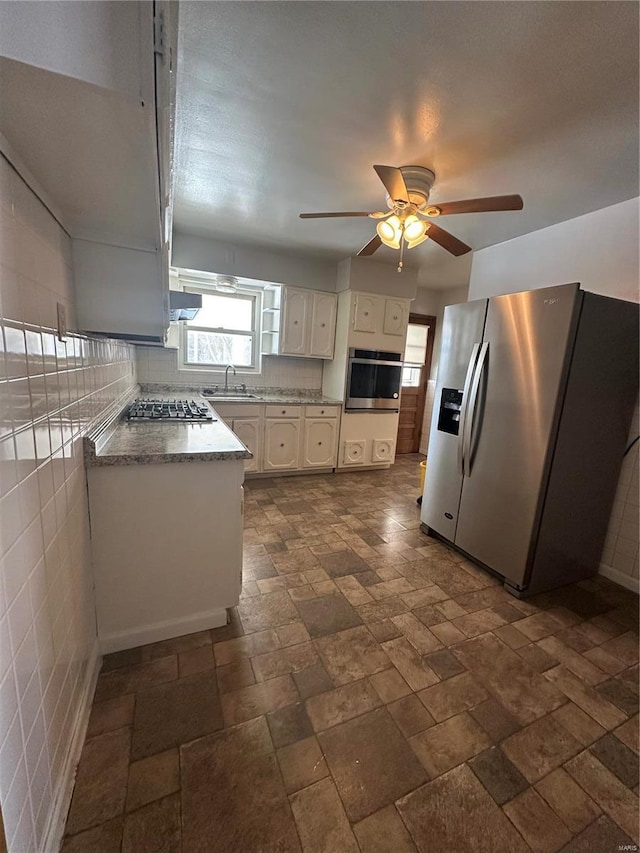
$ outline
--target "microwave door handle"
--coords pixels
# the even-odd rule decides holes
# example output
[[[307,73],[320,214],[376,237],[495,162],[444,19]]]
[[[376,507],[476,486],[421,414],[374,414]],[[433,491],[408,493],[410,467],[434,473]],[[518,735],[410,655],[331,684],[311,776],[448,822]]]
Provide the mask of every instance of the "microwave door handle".
[[[487,352],[488,354],[489,343],[485,341],[482,345],[473,378],[463,433],[463,463],[465,476],[470,476],[471,472],[471,458],[472,436],[473,425],[477,406],[477,402],[480,383],[486,362]]]
[[[458,470],[461,476],[464,474],[464,431],[468,406],[468,399],[480,344],[476,342],[473,346],[463,388],[462,403],[460,413],[457,454],[458,462]]]

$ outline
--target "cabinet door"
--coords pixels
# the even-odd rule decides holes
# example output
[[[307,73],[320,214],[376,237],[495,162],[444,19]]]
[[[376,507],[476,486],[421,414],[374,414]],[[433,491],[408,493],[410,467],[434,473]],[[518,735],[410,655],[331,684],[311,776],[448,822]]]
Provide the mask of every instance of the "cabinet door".
[[[366,445],[366,440],[345,440],[343,448],[343,465],[357,465],[364,464]]]
[[[385,334],[392,335],[403,336],[406,331],[408,320],[408,313],[406,303],[402,301],[393,299],[386,299],[385,304],[384,323],[383,330]]]
[[[379,318],[381,311],[381,304],[385,301],[377,297],[361,293],[356,293],[355,300],[353,327],[354,331],[375,333],[381,325]]]
[[[288,420],[282,419],[274,420],[268,419],[265,423],[264,452],[263,470],[296,470],[299,466],[300,424],[300,420]]]
[[[248,419],[234,419],[232,427],[233,431],[236,435],[246,446],[253,453],[253,459],[245,460],[244,465],[245,471],[259,471],[259,452],[260,448],[259,435],[259,418],[252,418]]]
[[[336,463],[337,420],[331,419],[312,420],[307,419],[304,426],[304,446],[302,464],[304,468],[321,467],[335,467]]]
[[[308,355],[308,318],[310,307],[309,291],[286,288],[284,294],[281,325],[281,345],[280,350],[281,354],[294,355]]]
[[[336,319],[337,309],[337,295],[328,293],[312,293],[312,307],[310,323],[310,341],[309,356],[320,358],[333,359],[334,353]]]

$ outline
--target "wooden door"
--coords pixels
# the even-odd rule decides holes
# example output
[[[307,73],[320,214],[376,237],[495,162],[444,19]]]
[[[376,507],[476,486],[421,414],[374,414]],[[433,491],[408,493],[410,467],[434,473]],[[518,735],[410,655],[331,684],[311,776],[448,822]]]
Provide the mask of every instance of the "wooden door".
[[[436,318],[432,316],[410,314],[403,372],[396,454],[417,453],[419,449],[426,396],[426,390],[431,368],[431,362],[436,323]],[[421,362],[415,360],[419,358]],[[426,340],[422,340],[426,336]]]

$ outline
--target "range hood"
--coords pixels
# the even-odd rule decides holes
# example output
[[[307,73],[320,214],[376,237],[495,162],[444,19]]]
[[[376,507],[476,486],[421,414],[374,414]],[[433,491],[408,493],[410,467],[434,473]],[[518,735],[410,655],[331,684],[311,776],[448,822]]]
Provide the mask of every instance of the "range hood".
[[[202,295],[188,292],[170,290],[169,295],[169,311],[170,321],[187,320],[193,320],[202,306]]]

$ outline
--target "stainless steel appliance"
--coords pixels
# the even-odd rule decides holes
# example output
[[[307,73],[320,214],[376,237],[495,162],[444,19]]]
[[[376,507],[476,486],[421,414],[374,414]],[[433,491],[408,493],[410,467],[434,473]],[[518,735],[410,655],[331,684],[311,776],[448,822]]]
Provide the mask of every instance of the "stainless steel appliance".
[[[184,400],[136,399],[129,407],[127,413],[127,419],[134,422],[148,420],[173,422],[177,421],[204,422],[216,420],[211,410],[207,404],[194,401]]]
[[[403,357],[401,353],[350,348],[348,363],[346,411],[380,409],[398,411]]]
[[[638,305],[581,291],[577,283],[498,297],[446,307],[421,515],[423,529],[437,534],[474,559],[503,577],[506,589],[520,597],[571,583],[593,574],[598,568],[638,389]]]

